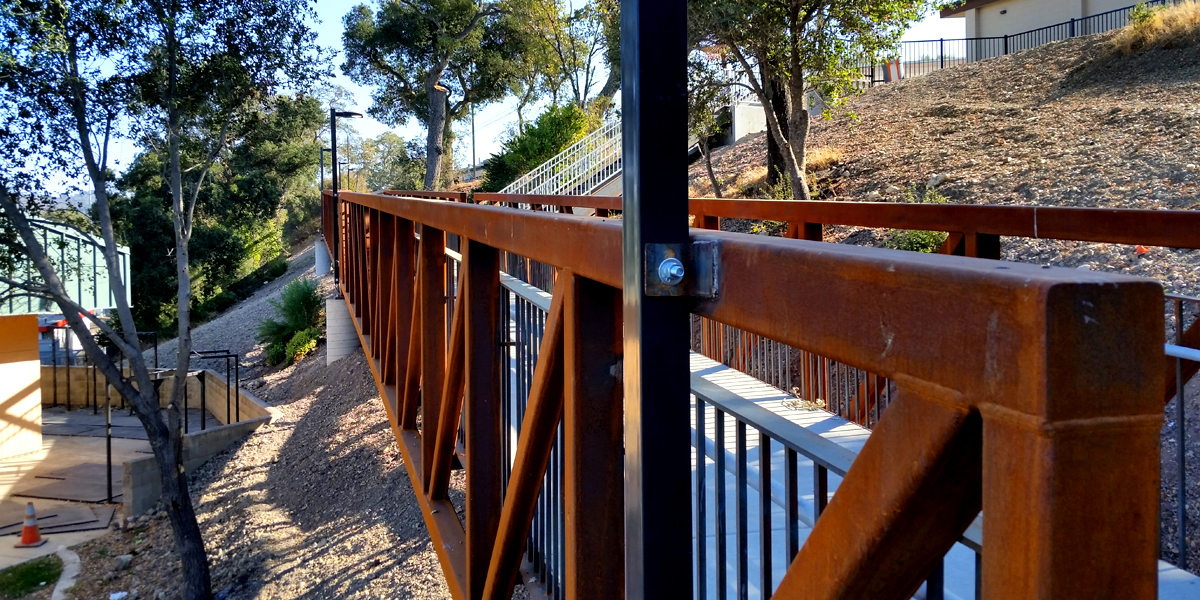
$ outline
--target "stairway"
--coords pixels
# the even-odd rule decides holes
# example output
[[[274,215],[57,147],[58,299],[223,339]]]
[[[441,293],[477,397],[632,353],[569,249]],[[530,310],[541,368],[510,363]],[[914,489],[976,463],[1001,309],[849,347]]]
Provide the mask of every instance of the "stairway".
[[[618,195],[620,190],[620,177],[622,170],[622,151],[621,120],[607,121],[600,129],[589,134],[560,153],[501,190],[504,194],[587,195]],[[609,193],[614,187],[617,192]]]

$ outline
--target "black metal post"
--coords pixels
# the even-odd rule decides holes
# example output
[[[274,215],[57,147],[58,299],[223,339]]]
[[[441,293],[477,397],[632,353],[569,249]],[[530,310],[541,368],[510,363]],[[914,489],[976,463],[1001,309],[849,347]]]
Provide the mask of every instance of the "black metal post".
[[[112,471],[112,433],[111,410],[111,400],[109,386],[106,379],[106,443],[107,493],[108,503],[112,504],[113,498]]]
[[[631,600],[692,597],[693,593],[691,527],[691,464],[689,368],[689,298],[645,295],[645,257],[647,244],[686,244],[689,240],[686,170],[687,108],[687,0],[623,0],[621,10],[623,147],[623,261],[625,436],[626,455],[625,524],[626,597]]]
[[[234,367],[235,369],[235,394],[237,402],[234,403],[235,418],[233,422],[240,422],[240,355],[235,357]]]
[[[57,337],[55,328],[50,329],[52,340],[52,368],[53,390],[53,406],[57,407],[58,403],[58,399],[57,358]]]
[[[1182,359],[1175,357],[1177,395],[1176,403],[1177,480],[1176,484],[1177,504],[1177,542],[1179,549],[1178,567],[1188,571],[1187,548],[1186,508],[1187,504],[1186,483],[1186,450],[1185,401]],[[1176,345],[1183,346],[1184,318],[1181,299],[1174,299]]]
[[[939,38],[939,51],[940,65],[940,69],[945,69],[945,57],[944,42],[944,38]]]
[[[71,373],[70,369],[71,365],[71,332],[67,328],[65,338],[65,350],[64,357],[66,376],[66,410],[69,412],[71,408]]]
[[[227,355],[226,360],[226,394],[227,398],[226,413],[226,424],[232,423],[230,420],[232,407],[231,406],[231,391],[230,387],[232,383],[230,379],[231,371],[230,359]]]
[[[340,226],[340,214],[337,152],[336,131],[336,108],[331,106],[330,111],[331,156],[332,174],[331,186],[332,190],[334,219],[333,220],[333,255],[331,259],[331,263],[335,286],[335,290],[341,290],[337,285],[340,281],[340,264],[339,260],[340,242],[339,230]]]

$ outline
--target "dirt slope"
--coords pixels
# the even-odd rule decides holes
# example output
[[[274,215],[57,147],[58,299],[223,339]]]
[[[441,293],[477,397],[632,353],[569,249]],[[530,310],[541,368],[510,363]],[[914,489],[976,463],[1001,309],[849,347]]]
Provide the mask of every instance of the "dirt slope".
[[[1021,53],[936,72],[928,76],[877,86],[849,103],[850,114],[814,123],[809,147],[835,147],[844,152],[840,165],[816,175],[827,183],[825,199],[896,202],[911,188],[919,192],[935,173],[949,177],[937,190],[955,203],[1182,209],[1200,208],[1200,48],[1158,50],[1138,56],[1105,60],[1112,36],[1102,35],[1054,43]],[[1200,252],[1155,248],[1145,257],[1136,257],[1131,247],[1100,244],[1005,239],[1004,259],[1120,272],[1158,278],[1172,291],[1196,294]],[[765,138],[761,135],[714,153],[719,178],[733,183],[740,174],[765,166]],[[826,235],[837,241],[853,235],[851,243],[879,244],[882,232],[855,232],[845,228],[829,228]],[[701,163],[690,169],[691,185],[702,193],[711,192]]]

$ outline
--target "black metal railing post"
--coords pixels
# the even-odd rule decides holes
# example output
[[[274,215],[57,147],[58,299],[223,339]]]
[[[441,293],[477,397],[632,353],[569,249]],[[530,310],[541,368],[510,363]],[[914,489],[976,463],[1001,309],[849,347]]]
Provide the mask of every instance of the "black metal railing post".
[[[689,364],[689,298],[674,296],[648,296],[645,292],[645,257],[648,244],[687,244],[689,240],[686,156],[677,150],[678,141],[687,137],[687,0],[622,0],[621,13],[623,152],[623,263],[625,435],[625,586],[628,600],[693,597],[693,544],[682,542],[692,536]]]

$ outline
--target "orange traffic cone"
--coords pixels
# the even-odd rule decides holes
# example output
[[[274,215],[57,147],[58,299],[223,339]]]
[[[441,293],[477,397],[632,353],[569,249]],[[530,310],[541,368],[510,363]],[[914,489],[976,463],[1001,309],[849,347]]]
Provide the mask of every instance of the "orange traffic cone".
[[[33,502],[28,502],[27,507],[26,514],[20,542],[13,547],[18,548],[28,548],[37,547],[45,544],[47,540],[41,537],[37,522]]]

